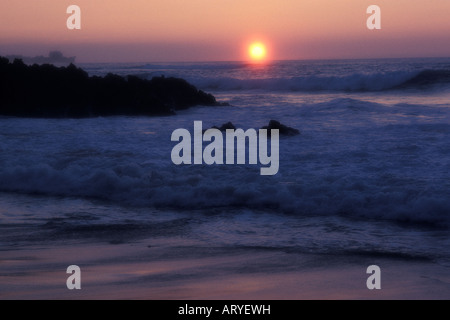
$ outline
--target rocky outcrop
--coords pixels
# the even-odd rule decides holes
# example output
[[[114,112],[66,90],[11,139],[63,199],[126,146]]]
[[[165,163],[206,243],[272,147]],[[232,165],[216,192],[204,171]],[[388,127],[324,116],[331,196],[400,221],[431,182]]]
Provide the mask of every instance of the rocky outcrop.
[[[268,131],[268,136],[270,136],[272,128],[273,129],[278,129],[281,136],[292,136],[299,135],[300,131],[297,129],[286,126],[275,120],[270,120],[269,125],[267,126],[262,127],[262,129],[267,129]]]
[[[0,58],[0,115],[21,117],[74,118],[121,115],[130,116],[172,115],[176,110],[185,109],[196,105],[213,106],[223,105],[216,101],[215,97],[198,89],[183,79],[175,78],[156,77],[151,80],[141,79],[135,76],[124,77],[108,73],[105,77],[90,76],[83,70],[72,64],[66,67],[57,67],[48,64],[27,66],[21,60],[17,59],[12,62],[5,58]]]
[[[300,130],[286,126],[275,120],[270,120],[269,125],[263,127],[260,129],[264,129],[268,130],[268,136],[270,137],[272,129],[276,129],[280,131],[279,132],[280,136],[295,136],[300,134]],[[224,132],[228,129],[235,130],[237,129],[233,124],[232,122],[228,122],[226,123],[221,125],[220,127],[214,126],[210,129],[217,129],[223,132]],[[203,130],[203,134],[204,133],[208,130]]]

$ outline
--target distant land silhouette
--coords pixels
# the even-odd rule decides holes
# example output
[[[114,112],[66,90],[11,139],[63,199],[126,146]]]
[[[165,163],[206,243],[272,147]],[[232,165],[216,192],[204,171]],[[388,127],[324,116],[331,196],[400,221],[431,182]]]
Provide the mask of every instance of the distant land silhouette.
[[[21,59],[15,59],[11,62],[6,58],[0,57],[0,115],[6,116],[52,118],[76,118],[121,115],[135,116],[174,115],[176,110],[185,109],[196,105],[211,106],[227,105],[216,101],[215,97],[198,89],[183,79],[176,78],[154,77],[151,81],[134,76],[128,76],[124,77],[110,73],[104,77],[94,76],[90,77],[86,71],[71,64],[65,67],[59,67],[48,64],[27,66]]]
[[[22,60],[25,64],[53,64],[58,65],[63,64],[67,65],[71,63],[75,63],[75,61],[76,57],[66,57],[59,51],[51,51],[48,56],[48,57],[43,56],[27,57],[20,55],[9,55],[5,57],[11,61],[18,59]]]

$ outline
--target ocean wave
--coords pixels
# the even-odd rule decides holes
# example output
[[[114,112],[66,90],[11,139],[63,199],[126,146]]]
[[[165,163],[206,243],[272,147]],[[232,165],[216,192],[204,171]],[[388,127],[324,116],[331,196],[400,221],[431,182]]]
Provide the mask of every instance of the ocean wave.
[[[203,77],[192,77],[187,80],[204,90],[233,91],[258,90],[281,92],[291,91],[292,92],[322,92],[326,91],[335,92],[373,92],[390,90],[415,89],[427,89],[432,88],[437,85],[446,85],[450,84],[450,70],[425,70],[421,71],[401,71],[381,73],[367,74],[358,73],[342,76],[308,76],[277,78],[247,79],[240,79],[229,77],[219,77],[215,78]]]
[[[425,87],[432,86],[438,84],[446,84],[450,83],[450,70],[425,70],[420,72],[415,76],[409,79],[398,86],[400,88],[406,88]]]
[[[313,216],[322,215],[337,215],[392,220],[397,222],[425,224],[431,226],[450,227],[450,200],[444,189],[432,183],[424,187],[419,181],[416,188],[413,181],[405,181],[397,179],[393,176],[374,181],[368,176],[350,178],[346,174],[334,177],[332,181],[315,177],[285,180],[282,175],[271,180],[259,176],[256,168],[248,166],[209,166],[206,174],[203,166],[176,167],[172,166],[156,168],[137,165],[123,165],[119,167],[90,169],[75,165],[59,168],[44,164],[3,168],[0,172],[0,191],[5,192],[71,197],[94,198],[126,206],[203,210],[218,208],[245,208],[262,210],[278,214]]]

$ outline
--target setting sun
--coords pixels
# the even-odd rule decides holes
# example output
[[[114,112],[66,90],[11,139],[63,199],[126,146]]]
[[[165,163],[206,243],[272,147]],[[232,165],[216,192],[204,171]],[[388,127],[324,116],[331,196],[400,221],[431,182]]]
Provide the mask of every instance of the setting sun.
[[[255,61],[261,61],[265,59],[267,54],[266,48],[264,44],[260,43],[254,43],[250,45],[249,50],[249,54],[251,59]]]

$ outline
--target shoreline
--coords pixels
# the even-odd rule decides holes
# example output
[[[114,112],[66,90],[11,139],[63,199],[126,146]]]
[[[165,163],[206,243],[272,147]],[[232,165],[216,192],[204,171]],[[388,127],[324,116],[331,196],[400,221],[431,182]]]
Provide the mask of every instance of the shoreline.
[[[148,245],[155,239],[116,245],[98,243],[72,244],[43,247],[35,246],[14,250],[1,251],[0,278],[3,289],[0,295],[0,300],[27,300],[31,299],[54,300],[89,299],[102,300],[323,300],[408,299],[430,299],[437,300],[450,298],[450,275],[448,268],[429,261],[416,261],[386,258],[372,258],[343,255],[335,256],[250,249],[191,247],[169,244],[180,239],[165,239],[155,246]],[[368,290],[366,286],[367,277],[366,268],[372,264],[378,264],[381,269],[382,290]],[[81,267],[81,290],[68,290],[66,286],[68,275],[65,268],[74,264]]]
[[[447,95],[447,66],[437,60],[432,73],[426,72],[411,80],[396,78],[404,73],[405,66],[399,63],[388,67],[388,77],[381,77],[368,64],[327,66],[330,74],[318,80],[308,76],[291,80],[286,72],[296,72],[307,66],[300,64],[286,65],[287,69],[273,69],[266,75],[280,80],[261,81],[245,70],[233,70],[235,78],[229,79],[230,68],[216,70],[215,66],[181,69],[174,68],[170,73],[216,91],[220,100],[228,101],[237,107],[179,109],[179,117],[91,119],[86,121],[58,120],[5,120],[0,133],[2,140],[1,200],[0,299],[95,299],[182,300],[238,299],[246,300],[375,299],[450,299],[449,212],[446,167],[449,125],[442,120],[449,118]],[[260,128],[269,119],[277,119],[302,130],[302,137],[282,140],[280,174],[270,179],[260,178],[256,168],[244,166],[176,166],[170,161],[172,132],[201,120],[207,128],[229,121],[241,128]],[[67,268],[73,264],[81,268],[82,290],[67,290]],[[369,291],[366,286],[368,266],[381,267],[381,290]],[[410,83],[393,99],[391,89],[375,91],[379,83],[386,87],[392,75],[398,83]],[[121,80],[108,76],[104,85],[108,87]],[[144,66],[135,71],[146,77],[151,74]],[[111,65],[104,72],[127,71]],[[151,100],[134,100],[138,106],[146,106]],[[428,70],[428,64],[418,64],[418,70]],[[316,65],[310,71],[320,71],[325,65]],[[359,70],[368,74],[359,78]]]

